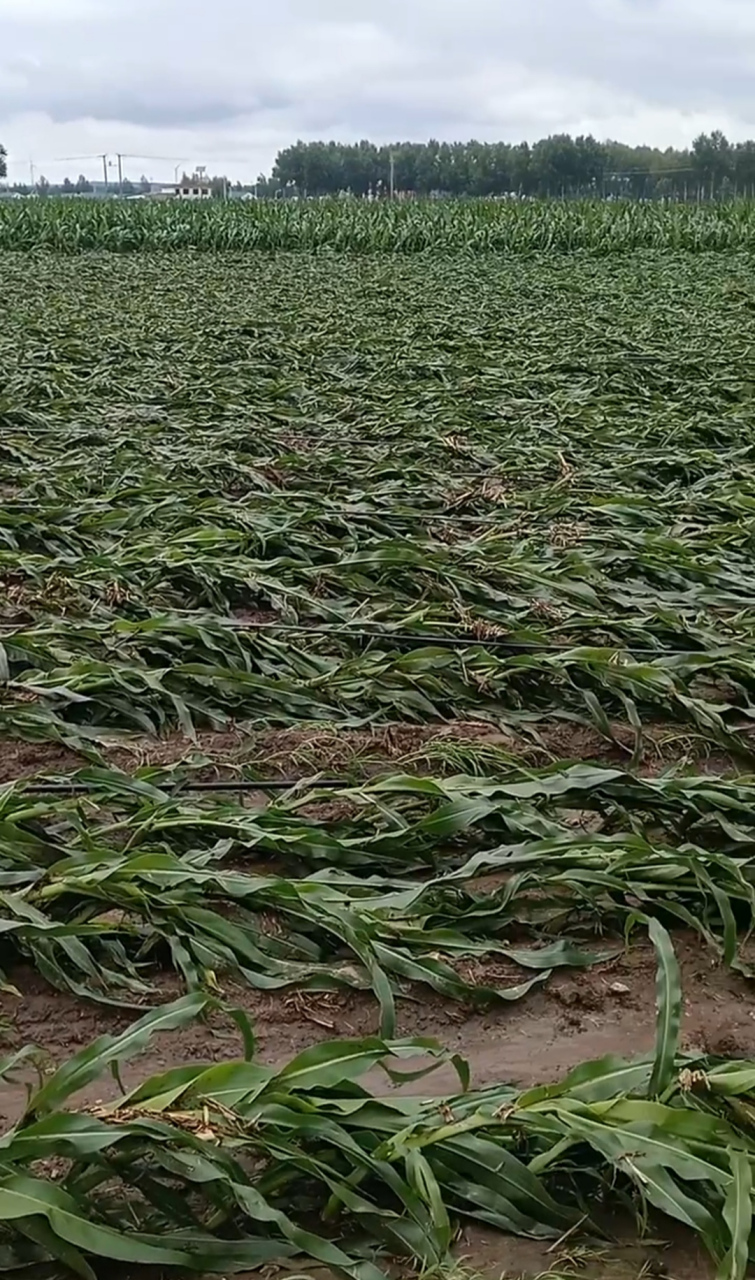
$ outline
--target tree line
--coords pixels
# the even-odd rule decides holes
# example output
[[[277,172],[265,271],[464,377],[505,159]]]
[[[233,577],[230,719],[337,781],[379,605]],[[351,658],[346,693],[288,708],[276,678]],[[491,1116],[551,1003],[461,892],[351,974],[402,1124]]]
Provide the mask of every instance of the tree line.
[[[755,194],[755,140],[731,144],[721,131],[699,135],[688,149],[633,147],[614,141],[600,142],[591,136],[553,135],[531,144],[487,143],[405,142],[381,147],[366,140],[355,144],[300,141],[278,153],[270,176],[259,180],[265,194],[324,196],[347,192],[357,196],[384,196],[393,192],[419,195],[565,197],[576,196],[695,199]]]
[[[122,184],[110,183],[106,186],[103,180],[93,181],[81,173],[75,181],[67,177],[58,183],[53,183],[45,175],[40,175],[33,184],[21,182],[8,184],[7,189],[20,195],[55,196],[64,196],[120,193],[126,196],[149,192],[152,188],[148,178],[143,175],[137,184],[124,177]],[[6,176],[0,168],[0,177]]]
[[[174,185],[191,186],[195,180],[185,173],[179,183],[153,184],[147,176],[143,174],[137,183],[124,176],[121,180],[105,182],[101,179],[93,181],[80,174],[74,182],[68,177],[55,184],[41,174],[33,184],[19,182],[7,185],[7,190],[20,195],[35,195],[41,197],[83,195],[111,196],[118,195],[126,197],[150,193],[155,185],[173,189]],[[207,178],[213,197],[220,199],[230,190],[244,190],[240,183],[233,184],[227,177],[220,175]],[[0,178],[7,176],[3,169],[3,156],[0,154]]]
[[[299,141],[279,152],[270,175],[261,175],[252,189],[262,196],[324,196],[348,193],[358,196],[414,195],[556,197],[594,196],[612,198],[699,200],[740,195],[755,196],[755,140],[732,143],[718,129],[710,134],[700,134],[688,149],[633,147],[614,141],[600,142],[590,135],[555,134],[531,144],[489,143],[406,142],[380,146],[365,140],[355,144]],[[19,182],[10,188],[20,194],[59,195],[115,193],[120,186],[91,181],[81,174],[75,182],[68,178],[56,185],[41,176],[34,187]],[[125,196],[148,192],[152,185],[144,174],[137,184],[125,178],[119,188]],[[227,178],[213,178],[213,193],[224,194],[230,188]],[[0,179],[7,177],[7,152],[0,144]],[[241,183],[234,184],[234,191],[242,191]]]

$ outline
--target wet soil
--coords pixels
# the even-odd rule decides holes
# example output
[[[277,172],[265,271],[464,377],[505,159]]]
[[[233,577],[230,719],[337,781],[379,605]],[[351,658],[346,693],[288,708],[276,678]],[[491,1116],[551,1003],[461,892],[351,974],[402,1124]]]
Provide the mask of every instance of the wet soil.
[[[431,1035],[469,1059],[474,1085],[482,1087],[500,1080],[525,1085],[555,1080],[580,1062],[612,1054],[627,1057],[650,1050],[654,1042],[656,965],[651,945],[639,939],[613,959],[584,971],[564,970],[519,1002],[476,1009],[441,998],[425,988],[407,987],[398,1003],[399,1035]],[[264,994],[227,982],[222,989],[226,1001],[245,1009],[253,1016],[261,1060],[280,1065],[311,1043],[349,1035],[374,1034],[378,1029],[378,1007],[369,992]],[[683,1047],[689,1051],[755,1059],[755,1002],[748,981],[719,963],[694,935],[675,935],[674,942],[681,966],[684,992]],[[23,998],[0,994],[0,1012],[6,1025],[2,1033],[6,1048],[34,1042],[56,1064],[104,1033],[123,1030],[137,1014],[85,1002],[50,987],[33,968],[20,967],[6,976]],[[178,1036],[157,1037],[141,1057],[125,1066],[124,1075],[133,1081],[178,1061],[214,1061],[237,1055],[239,1036],[233,1025],[214,1015],[207,1021],[183,1029]],[[431,1078],[431,1093],[454,1092],[457,1080],[451,1068],[441,1067]],[[166,1002],[183,993],[177,978],[166,974],[160,989]],[[13,1113],[8,1090],[0,1091],[0,1119],[7,1121]],[[426,1080],[415,1087],[424,1094],[429,1087]]]
[[[507,1080],[524,1086],[557,1079],[581,1062],[611,1054],[630,1057],[651,1049],[654,1041],[656,968],[652,947],[639,939],[629,950],[585,972],[565,971],[518,1003],[475,1010],[440,998],[425,989],[408,989],[399,1003],[399,1035],[432,1035],[470,1060],[473,1087]],[[261,1060],[280,1066],[310,1044],[344,1036],[374,1033],[378,1028],[377,1005],[368,993],[292,993],[270,996],[228,983],[223,995],[252,1014]],[[755,1003],[745,979],[725,968],[691,935],[675,935],[685,990],[683,1044],[688,1050],[755,1059]],[[5,1049],[27,1043],[39,1045],[51,1064],[60,1062],[104,1033],[114,1033],[127,1027],[134,1014],[92,1005],[50,988],[33,969],[21,968],[8,975],[24,998],[0,997]],[[672,1239],[669,1249],[611,1248],[608,1253],[588,1251],[575,1275],[613,1280],[634,1280],[648,1260],[667,1269],[645,1272],[685,1280],[705,1280],[712,1273],[697,1242],[675,1232],[665,1219],[653,1234]],[[139,1058],[124,1064],[122,1074],[125,1086],[181,1062],[211,1062],[236,1057],[241,1052],[238,1031],[219,1014],[206,1021],[156,1038]],[[466,1265],[496,1280],[502,1275],[539,1275],[557,1260],[541,1243],[512,1239],[468,1226],[459,1240],[458,1251]],[[423,1096],[456,1093],[458,1086],[453,1069],[444,1065],[434,1075],[400,1089]],[[23,1109],[26,1095],[22,1082],[0,1088],[0,1127],[12,1122]],[[90,1103],[112,1095],[115,1087],[108,1077],[87,1089],[79,1101]],[[389,1093],[393,1088],[379,1069],[364,1079],[376,1092]],[[166,1001],[181,993],[174,975],[166,975],[161,994]],[[628,1234],[623,1227],[615,1233],[621,1240]]]
[[[317,773],[368,775],[403,762],[417,772],[465,772],[462,754],[457,762],[447,749],[472,747],[499,753],[502,761],[509,754],[538,767],[556,759],[576,761],[596,760],[629,769],[635,738],[631,726],[621,723],[612,724],[612,741],[593,728],[561,722],[539,723],[530,735],[479,721],[456,721],[441,725],[394,724],[366,730],[321,727],[255,732],[240,726],[221,732],[200,732],[194,741],[178,733],[162,737],[127,735],[105,741],[100,748],[108,766],[128,771],[143,767],[167,767],[180,762],[197,763],[197,780],[229,779],[239,775],[245,767],[252,767],[266,777],[304,778]],[[650,776],[674,765],[693,772],[717,774],[744,770],[725,754],[708,750],[693,736],[650,725],[646,731],[639,772]],[[67,774],[85,766],[87,761],[76,751],[54,741],[28,742],[5,738],[0,741],[0,783],[41,774]]]

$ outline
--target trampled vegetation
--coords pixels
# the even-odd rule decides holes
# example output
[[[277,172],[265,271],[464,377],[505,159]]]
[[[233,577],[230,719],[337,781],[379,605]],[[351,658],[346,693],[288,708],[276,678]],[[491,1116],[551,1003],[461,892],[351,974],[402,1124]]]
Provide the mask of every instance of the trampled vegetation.
[[[435,1060],[451,1056],[425,1039],[338,1041],[310,1048],[277,1071],[254,1060],[253,1031],[237,1014],[246,1052],[244,1059],[178,1067],[149,1078],[108,1105],[68,1106],[90,1083],[141,1049],[157,1031],[184,1026],[215,1003],[199,993],[149,1015],[117,1037],[103,1037],[30,1093],[23,1119],[1,1139],[0,1210],[5,1218],[9,1266],[27,1266],[50,1256],[88,1280],[95,1276],[88,1258],[214,1272],[247,1271],[300,1253],[353,1280],[379,1280],[385,1273],[372,1259],[378,1248],[428,1269],[452,1268],[453,1215],[553,1242],[580,1228],[599,1236],[596,1207],[609,1184],[615,1198],[633,1194],[702,1233],[720,1264],[719,1276],[744,1276],[748,1263],[751,1215],[755,1063],[692,1058],[677,1052],[682,991],[669,935],[656,923],[652,931],[658,955],[658,1023],[655,1055],[626,1062],[611,1058],[585,1064],[554,1085],[524,1091],[504,1084],[480,1091],[469,1090],[468,1065],[458,1055],[451,1058],[463,1092],[430,1100],[376,1095],[358,1082],[370,1068],[382,1066],[393,1085],[431,1074]],[[420,1055],[431,1062],[417,1073],[402,1071],[402,1062]],[[21,1054],[1,1064],[5,1076],[19,1065]],[[60,1171],[54,1183],[39,1172],[52,1165]]]
[[[7,305],[0,323],[0,656],[3,789],[0,793],[0,960],[9,1011],[32,970],[59,996],[143,1021],[60,1067],[2,1139],[0,1214],[11,1266],[51,1256],[83,1275],[97,1257],[230,1273],[298,1253],[365,1280],[400,1255],[425,1268],[447,1267],[457,1215],[546,1241],[604,1230],[585,1207],[597,1197],[663,1212],[697,1231],[730,1280],[743,1280],[748,1263],[755,1065],[726,1053],[690,1053],[681,1040],[681,990],[673,939],[688,938],[735,983],[752,979],[755,644],[752,316],[749,207],[671,211],[639,207],[397,209],[289,205],[280,210],[93,210],[89,225],[41,204],[14,209],[18,247],[153,249],[155,253],[3,256]],[[585,984],[650,935],[658,962],[657,1051],[628,1066],[614,1058],[576,1069],[556,1087],[468,1086],[462,1062],[459,1095],[427,1102],[403,1093],[378,1101],[354,1082],[365,1069],[428,1051],[447,1066],[454,1056],[403,1029],[415,1003],[436,1000],[503,1018],[571,974]],[[180,1062],[111,1105],[68,1099],[161,1028],[187,1025],[229,1000],[253,1012],[258,997],[364,1001],[376,1036],[312,1048],[273,1069],[254,1058],[244,1014],[245,1060]],[[405,255],[415,233],[454,247],[539,248],[550,217],[554,247],[569,249],[577,227],[591,251],[654,246],[628,255]],[[352,248],[355,254],[161,254],[161,248],[275,246]],[[7,1072],[25,1072],[34,1058],[10,1032]],[[0,210],[0,242],[11,244],[11,216]]]
[[[171,794],[182,772],[150,780],[94,769],[73,776],[87,801],[37,798],[33,804],[35,831],[28,831],[30,799],[22,783],[5,793],[1,817],[5,955],[29,958],[53,984],[89,998],[129,1006],[160,994],[147,965],[164,954],[190,989],[213,987],[219,972],[266,991],[295,986],[320,991],[371,987],[380,1004],[382,1034],[396,1035],[395,988],[402,978],[431,987],[444,996],[480,1003],[517,1000],[560,967],[584,968],[617,950],[594,940],[602,934],[616,939],[651,914],[694,930],[711,951],[750,977],[750,967],[739,951],[736,923],[750,925],[755,907],[755,874],[749,860],[754,828],[748,785],[703,779],[635,779],[616,770],[578,764],[541,771],[511,769],[498,780],[393,776],[346,790],[303,789],[259,812],[230,799],[212,802]],[[504,960],[520,973],[509,986],[485,977],[486,963]],[[327,803],[349,813],[335,824],[312,817],[312,807]],[[575,831],[567,817],[577,809],[584,815],[584,828]],[[279,868],[274,875],[255,869],[260,859]],[[642,830],[654,826],[652,845]],[[472,960],[477,977],[464,972]]]

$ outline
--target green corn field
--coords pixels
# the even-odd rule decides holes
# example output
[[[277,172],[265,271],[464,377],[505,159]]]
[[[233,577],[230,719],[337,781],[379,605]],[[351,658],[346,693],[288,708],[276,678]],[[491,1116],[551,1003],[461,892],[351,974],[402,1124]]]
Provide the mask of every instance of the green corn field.
[[[0,205],[0,732],[0,1257],[4,1270],[41,1267],[92,1279],[110,1264],[224,1275],[272,1267],[374,1280],[389,1275],[510,1274],[627,1278],[657,1274],[745,1280],[751,1264],[755,1107],[754,928],[755,914],[755,302],[752,204],[264,202],[234,206],[37,200]]]
[[[96,250],[119,253],[194,250],[225,253],[246,251],[379,253],[460,252],[486,253],[585,252],[596,255],[650,249],[669,251],[751,251],[755,246],[755,205],[745,200],[705,205],[665,205],[657,202],[555,201],[498,202],[490,200],[381,202],[330,199],[311,201],[285,200],[201,205],[167,201],[96,201],[48,198],[0,203],[0,250],[46,250],[68,253]]]

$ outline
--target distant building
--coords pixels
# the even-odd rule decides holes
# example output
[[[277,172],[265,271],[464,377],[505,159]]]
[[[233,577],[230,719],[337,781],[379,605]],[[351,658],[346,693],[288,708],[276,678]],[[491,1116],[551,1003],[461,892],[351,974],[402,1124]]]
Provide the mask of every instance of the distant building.
[[[189,179],[185,174],[182,180],[175,188],[175,196],[184,200],[203,200],[212,198],[212,186],[203,169],[199,169]]]
[[[157,189],[153,189],[147,192],[142,192],[126,197],[128,200],[141,200],[164,201],[176,199],[176,190],[173,186],[165,188]]]

